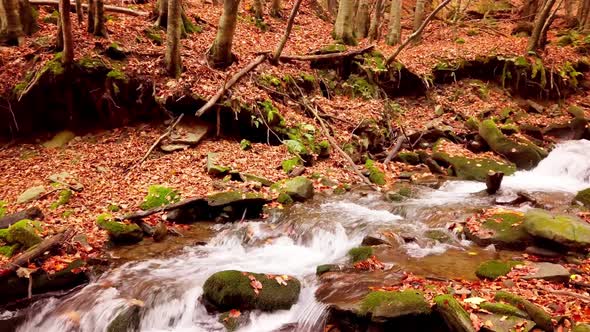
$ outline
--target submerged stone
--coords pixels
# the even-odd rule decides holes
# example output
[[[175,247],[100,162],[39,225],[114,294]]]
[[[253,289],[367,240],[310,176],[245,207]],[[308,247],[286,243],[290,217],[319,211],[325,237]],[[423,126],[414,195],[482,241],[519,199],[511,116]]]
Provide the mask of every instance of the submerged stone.
[[[219,311],[227,311],[232,309],[243,310],[259,310],[264,311],[287,310],[298,301],[301,286],[300,283],[296,278],[288,276],[277,276],[232,270],[226,270],[211,275],[206,281],[203,287],[203,299],[209,304]]]
[[[590,247],[590,225],[577,217],[568,215],[553,215],[546,211],[538,209],[534,209],[527,212],[525,215],[524,227],[528,233],[537,238],[548,240],[563,246],[576,250],[581,250]]]
[[[382,321],[405,316],[416,316],[429,315],[431,312],[431,308],[421,292],[413,290],[406,290],[404,291],[375,291],[367,294],[361,302],[359,310],[361,314],[370,316],[373,321]]]

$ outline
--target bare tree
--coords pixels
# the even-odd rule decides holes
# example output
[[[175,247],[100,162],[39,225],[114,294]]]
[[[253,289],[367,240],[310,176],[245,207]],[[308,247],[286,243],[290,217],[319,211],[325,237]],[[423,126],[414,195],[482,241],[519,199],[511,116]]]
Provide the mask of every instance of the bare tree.
[[[71,26],[70,11],[70,0],[59,0],[60,23],[63,37],[63,50],[62,61],[65,67],[69,67],[73,62],[74,55],[73,46],[72,30]]]
[[[369,29],[368,36],[371,41],[374,41],[379,39],[381,23],[383,15],[383,0],[376,0],[376,2],[373,10]]]
[[[182,9],[181,0],[168,0],[168,16],[167,37],[166,41],[167,47],[166,49],[165,60],[167,72],[170,77],[179,77],[182,71],[182,64],[180,52],[181,24],[181,15]]]
[[[32,34],[36,30],[37,26],[33,15],[33,11],[28,1],[29,0],[0,0],[0,43],[8,45],[17,46],[21,44],[24,40],[24,36]]]
[[[208,53],[208,59],[213,66],[219,68],[225,68],[232,64],[233,61],[232,48],[233,39],[236,26],[237,14],[239,4],[239,0],[224,0],[224,6],[222,15],[221,15],[217,32],[216,37]]]
[[[425,12],[426,0],[417,0],[415,9],[413,27],[413,31],[416,32],[419,28],[424,20],[425,14]],[[421,36],[417,36],[417,40],[418,40],[422,37]]]
[[[105,25],[104,4],[104,0],[94,0],[95,7],[94,14],[94,24],[93,35],[100,37],[107,37],[108,35]]]
[[[389,31],[386,39],[386,43],[390,45],[394,45],[401,42],[401,22],[402,0],[392,0],[392,2],[390,10],[390,14]]]
[[[541,46],[541,41],[543,37],[543,31],[546,30],[545,24],[547,23],[552,9],[554,7],[556,0],[546,0],[543,6],[539,12],[536,16],[534,23],[533,30],[527,47],[527,51],[533,52]]]
[[[353,27],[354,5],[354,0],[340,0],[334,31],[334,38],[346,44],[351,45],[356,44],[353,34]]]
[[[359,0],[358,6],[356,12],[355,20],[354,33],[357,38],[363,38],[367,37],[369,29],[370,19],[370,14],[369,10],[370,5],[369,0]]]
[[[521,18],[524,20],[531,22],[534,20],[539,8],[539,1],[541,0],[525,0],[521,9],[520,14]]]
[[[87,32],[92,33],[94,32],[94,25],[95,7],[96,9],[95,2],[97,0],[88,0],[88,5],[87,28]]]

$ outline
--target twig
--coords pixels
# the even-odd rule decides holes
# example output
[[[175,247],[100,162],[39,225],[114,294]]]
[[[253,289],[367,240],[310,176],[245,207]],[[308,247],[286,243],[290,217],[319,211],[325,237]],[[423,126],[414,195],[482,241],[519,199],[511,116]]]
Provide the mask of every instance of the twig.
[[[400,137],[398,137],[394,146],[387,156],[383,163],[386,164],[388,164],[397,154],[401,148],[403,143],[404,139],[401,135]]]
[[[423,32],[423,31],[428,24],[436,15],[441,9],[451,2],[451,0],[445,0],[439,4],[422,23],[420,27],[407,38],[394,52],[386,61],[385,64],[386,66],[390,65],[407,45]]]
[[[272,63],[278,63],[279,56],[280,56],[287,41],[291,32],[294,21],[294,19],[298,12],[302,0],[297,0],[294,5],[290,14],[285,32],[280,42],[275,51],[271,60]]]

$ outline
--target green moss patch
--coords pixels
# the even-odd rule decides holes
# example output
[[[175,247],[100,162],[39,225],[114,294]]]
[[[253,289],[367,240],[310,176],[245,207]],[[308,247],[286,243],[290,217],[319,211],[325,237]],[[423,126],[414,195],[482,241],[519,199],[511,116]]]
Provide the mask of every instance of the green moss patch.
[[[528,318],[528,314],[525,312],[512,305],[503,303],[495,303],[485,301],[478,306],[482,309],[495,314],[525,318]]]
[[[495,299],[497,301],[502,301],[510,304],[527,313],[527,314],[537,325],[539,327],[545,331],[553,331],[553,325],[551,320],[551,316],[542,309],[538,307],[529,301],[510,293],[502,291],[496,292]]]
[[[576,250],[581,250],[590,247],[590,225],[575,216],[565,215],[554,215],[546,211],[538,209],[528,210],[525,217],[524,227],[528,233],[537,238],[545,239],[566,247]]]
[[[0,246],[0,255],[2,255],[8,258],[11,258],[17,252],[21,245],[17,243],[15,244]]]
[[[434,298],[436,312],[437,310],[451,331],[475,332],[476,331],[471,322],[470,316],[458,301],[451,295],[445,294],[447,295],[440,295]]]
[[[180,201],[180,196],[179,192],[171,188],[160,185],[153,185],[148,188],[148,193],[143,202],[141,203],[140,208],[143,210],[147,210],[158,207],[159,207]]]
[[[370,293],[365,296],[360,305],[360,313],[364,315],[370,315],[374,317],[393,318],[410,315],[428,315],[431,311],[430,306],[426,301],[422,293],[418,291],[410,290],[392,292],[386,291],[375,291]]]
[[[18,243],[22,245],[26,249],[31,247],[41,242],[42,240],[38,233],[42,230],[41,225],[38,221],[34,221],[26,219],[24,219],[15,223],[8,228],[6,235],[6,242],[10,244]]]
[[[97,219],[97,225],[102,229],[107,231],[111,240],[116,243],[135,243],[141,241],[143,238],[143,232],[140,227],[136,224],[127,224],[119,222],[114,221],[110,214],[100,214]]]
[[[575,197],[575,201],[576,201],[580,203],[587,208],[590,208],[590,188],[589,188],[578,192]]]
[[[377,185],[384,185],[386,184],[385,175],[375,164],[373,160],[367,159],[366,164],[365,162],[365,167],[369,173],[369,180],[373,183]]]
[[[499,277],[507,274],[511,271],[513,267],[519,264],[519,262],[513,261],[506,261],[492,260],[483,263],[478,267],[475,273],[479,278],[484,279],[489,279],[493,280]]]
[[[60,192],[57,200],[51,204],[50,209],[55,209],[63,205],[66,205],[70,200],[73,194],[73,192],[69,189],[62,189]]]
[[[373,248],[369,246],[362,246],[354,248],[353,248],[348,251],[348,256],[352,259],[350,260],[354,263],[365,260],[369,258],[373,255]]]
[[[467,238],[481,246],[486,246],[493,244],[500,248],[517,249],[523,249],[532,243],[533,239],[525,229],[523,224],[524,220],[524,214],[516,212],[506,212],[494,214],[485,219],[476,231],[471,231],[470,228],[466,228],[466,234]]]

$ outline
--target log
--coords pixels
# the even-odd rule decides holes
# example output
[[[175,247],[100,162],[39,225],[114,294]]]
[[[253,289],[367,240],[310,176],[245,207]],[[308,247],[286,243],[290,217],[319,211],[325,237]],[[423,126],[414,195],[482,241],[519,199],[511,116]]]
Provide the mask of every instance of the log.
[[[16,270],[21,267],[26,266],[33,260],[37,258],[46,252],[49,251],[67,241],[73,236],[75,231],[70,228],[55,235],[51,237],[45,239],[37,245],[29,249],[21,254],[17,256],[10,262],[3,266],[0,270],[0,275],[5,275]]]
[[[148,216],[152,215],[156,213],[169,211],[199,202],[203,202],[207,201],[203,198],[199,197],[200,198],[191,198],[183,200],[179,202],[143,211],[140,211],[133,213],[128,214],[121,217],[115,218],[120,221],[125,220],[131,220],[144,218]]]
[[[44,216],[40,208],[36,207],[32,207],[12,214],[10,214],[0,218],[0,228],[6,228],[15,223],[19,221],[24,219],[37,220],[43,220]]]
[[[127,8],[114,6],[110,5],[105,5],[104,8],[105,11],[134,16],[149,16],[149,12],[138,11]],[[45,6],[52,6],[56,7],[60,4],[58,0],[29,0],[30,5]],[[88,4],[82,4],[82,7],[86,10],[88,10]],[[75,7],[75,3],[73,1],[70,6]]]
[[[375,44],[373,44],[361,49],[342,52],[325,54],[311,55],[283,55],[279,56],[279,60],[283,62],[296,61],[305,61],[328,60],[332,60],[341,58],[352,57],[372,51],[375,47]]]
[[[390,162],[394,159],[401,148],[403,144],[404,140],[404,137],[400,136],[399,136],[396,141],[394,146],[388,154],[383,163],[386,164]]]
[[[486,191],[489,195],[493,195],[494,194],[499,190],[504,176],[504,172],[498,172],[490,171],[486,176]]]

